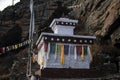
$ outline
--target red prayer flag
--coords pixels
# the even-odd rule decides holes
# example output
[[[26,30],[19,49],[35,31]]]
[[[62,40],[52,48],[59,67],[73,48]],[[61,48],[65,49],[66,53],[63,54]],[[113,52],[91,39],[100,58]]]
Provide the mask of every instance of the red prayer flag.
[[[82,46],[76,46],[77,54],[80,55],[82,54]]]
[[[5,48],[3,47],[4,48],[0,48],[0,52],[3,53],[5,53]]]
[[[45,42],[44,45],[44,51],[47,52],[48,50],[48,42]]]

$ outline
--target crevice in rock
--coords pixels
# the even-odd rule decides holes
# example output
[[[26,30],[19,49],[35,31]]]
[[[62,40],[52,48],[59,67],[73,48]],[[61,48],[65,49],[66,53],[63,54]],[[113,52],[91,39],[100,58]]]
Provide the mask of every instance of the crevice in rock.
[[[114,33],[113,32],[119,28],[120,26],[120,15],[110,27],[106,36],[104,37],[106,38],[110,38],[110,35]]]
[[[106,0],[100,0],[97,4],[95,8],[96,9],[100,7],[103,1],[104,2]]]

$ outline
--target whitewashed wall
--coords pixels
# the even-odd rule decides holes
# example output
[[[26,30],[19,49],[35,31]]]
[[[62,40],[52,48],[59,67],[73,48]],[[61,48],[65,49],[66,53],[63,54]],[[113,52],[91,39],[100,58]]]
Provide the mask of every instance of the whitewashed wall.
[[[43,45],[40,51],[39,49],[38,56],[38,64],[40,64],[41,58],[44,62],[44,66],[42,67],[47,68],[69,68],[84,69],[89,69],[90,67],[90,59],[91,61],[90,57],[91,59],[90,54],[89,52],[87,55],[85,55],[84,61],[81,60],[80,55],[76,57],[78,58],[76,59],[75,60],[75,55],[74,54],[66,55],[65,56],[65,61],[64,65],[61,65],[60,60],[60,54],[57,55],[57,58],[55,58],[55,54],[49,54],[49,58],[47,58],[48,53],[46,53],[44,52],[44,48]]]
[[[46,68],[74,68],[79,69],[77,68],[85,69],[89,69],[90,67],[90,56],[88,55],[85,56],[85,60],[83,61],[81,61],[80,56],[79,56],[76,61],[74,58],[74,55],[69,56],[71,57],[65,55],[65,64],[63,65],[61,65],[60,60],[60,54],[57,59],[55,59],[55,55],[50,55],[50,59],[48,60],[47,60],[46,64]]]
[[[72,26],[68,26],[56,25],[55,30],[54,28],[54,33],[57,34],[69,35],[73,35],[74,33],[74,28],[76,27]]]

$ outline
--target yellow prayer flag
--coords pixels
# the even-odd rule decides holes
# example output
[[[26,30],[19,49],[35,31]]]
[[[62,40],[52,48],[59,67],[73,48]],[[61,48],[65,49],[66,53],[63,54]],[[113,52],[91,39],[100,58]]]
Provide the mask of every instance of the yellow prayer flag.
[[[84,61],[84,46],[82,46],[82,49],[81,60]]]
[[[61,63],[63,66],[64,62],[64,45],[62,43],[61,48]]]
[[[18,47],[18,45],[15,45],[15,49],[19,48]]]

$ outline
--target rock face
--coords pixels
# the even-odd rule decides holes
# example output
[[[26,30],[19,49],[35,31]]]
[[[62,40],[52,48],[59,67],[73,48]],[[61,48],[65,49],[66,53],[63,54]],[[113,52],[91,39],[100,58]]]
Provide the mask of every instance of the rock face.
[[[120,0],[76,0],[72,6],[73,6],[73,11],[71,11],[72,16],[75,18],[79,19],[79,24],[76,29],[77,34],[82,34],[93,35],[97,36],[97,44],[94,45],[94,50],[95,56],[93,63],[94,61],[95,65],[103,65],[105,57],[106,56],[103,54],[109,54],[111,58],[110,61],[110,62],[114,62],[118,61],[116,59],[117,56],[120,56],[120,49],[119,51],[120,45],[120,12]],[[104,55],[104,56],[103,56],[100,58],[100,55]],[[101,64],[96,64],[96,63],[100,63]],[[102,59],[103,57],[103,61],[101,61]],[[97,56],[98,54],[99,56]],[[76,5],[78,6],[75,6]],[[117,67],[117,64],[116,65]]]
[[[73,13],[75,18],[79,18],[84,25],[86,31],[92,35],[100,36],[106,38],[106,37],[111,39],[113,43],[114,42],[115,42],[116,39],[120,38],[119,34],[120,35],[119,31],[120,32],[119,30],[120,26],[120,0],[75,0],[77,1],[73,4],[75,5],[79,5],[79,7],[73,8],[73,12],[71,13]]]
[[[54,17],[60,17],[62,16],[64,11],[67,13],[68,10],[65,8],[61,6],[63,5],[61,4],[66,5],[73,2],[74,1],[68,0],[64,1],[63,4],[61,1],[51,0],[34,0],[34,4],[35,20],[35,26],[36,32],[41,32],[39,31],[46,29],[44,28],[48,27]],[[23,31],[22,35],[25,39],[28,34],[30,21],[30,10],[29,6],[30,0],[22,0],[14,6],[10,6],[6,8],[6,9],[1,12],[0,13],[0,24],[3,25],[9,25],[11,27],[15,25],[13,24],[18,24],[20,27],[21,25],[21,27]],[[39,28],[40,30],[37,29]]]

